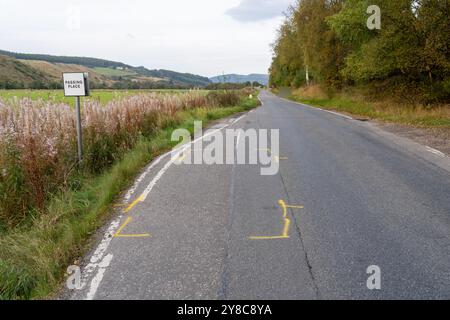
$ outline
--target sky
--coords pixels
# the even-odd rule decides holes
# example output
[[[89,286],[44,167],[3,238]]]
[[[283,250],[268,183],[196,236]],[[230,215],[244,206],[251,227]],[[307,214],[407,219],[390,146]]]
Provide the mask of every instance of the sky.
[[[274,42],[277,29],[283,20],[283,13],[295,0],[120,0],[41,0],[37,1],[23,0],[0,0],[0,49],[16,52],[95,57],[122,62],[135,66],[144,66],[150,69],[164,69],[210,76],[232,73],[244,74],[255,73],[267,73],[271,60],[271,49],[270,44]]]

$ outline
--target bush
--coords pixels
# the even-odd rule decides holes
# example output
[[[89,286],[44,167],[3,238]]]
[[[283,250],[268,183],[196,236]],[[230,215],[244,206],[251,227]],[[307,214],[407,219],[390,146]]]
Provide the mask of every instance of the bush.
[[[225,92],[218,91],[214,91],[210,92],[207,96],[208,104],[213,106],[222,107],[226,107],[238,105],[242,100],[243,96],[243,92],[236,91],[232,90],[234,91],[223,91]]]

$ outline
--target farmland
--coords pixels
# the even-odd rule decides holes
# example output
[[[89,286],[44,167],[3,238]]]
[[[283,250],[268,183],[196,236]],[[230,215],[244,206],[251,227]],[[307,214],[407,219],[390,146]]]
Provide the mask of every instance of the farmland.
[[[63,103],[72,106],[74,105],[74,98],[64,97],[64,93],[63,90],[33,90],[22,89],[18,90],[0,90],[0,99],[9,100],[27,98],[35,101],[38,100],[55,103]],[[126,97],[148,93],[162,93],[171,94],[187,92],[190,90],[160,89],[156,89],[152,90],[92,90],[90,97],[85,98],[86,100],[99,102],[100,104],[104,105],[113,100]],[[207,90],[200,90],[199,92],[206,94]]]

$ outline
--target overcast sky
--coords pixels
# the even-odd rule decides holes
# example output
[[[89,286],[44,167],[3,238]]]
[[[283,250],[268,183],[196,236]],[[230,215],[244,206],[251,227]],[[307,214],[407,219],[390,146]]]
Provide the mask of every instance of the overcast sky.
[[[137,66],[143,65],[148,68],[167,69],[210,76],[226,73],[266,73],[271,61],[271,53],[270,44],[274,41],[275,32],[282,20],[282,14],[294,0],[86,0],[59,1],[54,0],[0,0],[0,49],[18,52],[98,57],[118,61]]]

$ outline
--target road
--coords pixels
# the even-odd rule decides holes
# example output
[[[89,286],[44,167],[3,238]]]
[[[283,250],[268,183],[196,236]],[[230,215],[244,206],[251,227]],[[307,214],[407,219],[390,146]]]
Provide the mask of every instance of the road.
[[[264,91],[260,96],[263,106],[242,117],[224,122],[230,128],[280,129],[280,172],[274,176],[260,176],[260,165],[171,165],[169,156],[164,157],[149,166],[128,194],[127,204],[129,211],[116,218],[87,258],[91,263],[83,269],[84,288],[71,293],[70,299],[450,299],[450,159],[431,152],[425,147],[378,129],[375,125],[284,100]],[[367,286],[367,268],[374,265],[381,269],[381,290],[369,290]],[[282,236],[286,227],[286,221],[290,222],[285,238],[249,238],[253,236]],[[139,197],[146,189],[148,194],[144,201]]]

